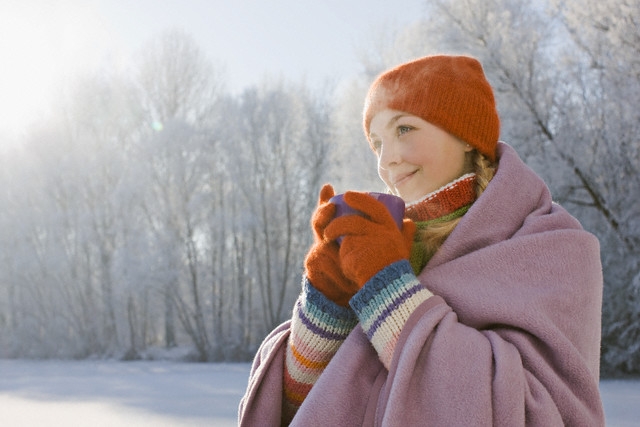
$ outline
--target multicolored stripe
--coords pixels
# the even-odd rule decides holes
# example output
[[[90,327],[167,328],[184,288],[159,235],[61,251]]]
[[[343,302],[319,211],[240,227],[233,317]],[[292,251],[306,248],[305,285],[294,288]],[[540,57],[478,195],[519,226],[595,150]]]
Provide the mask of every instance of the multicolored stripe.
[[[380,359],[385,367],[389,368],[399,336],[407,320],[417,307],[433,295],[430,291],[423,287],[413,272],[411,265],[406,259],[392,264],[386,267],[378,273],[351,299],[350,304],[356,313],[364,331],[378,353]]]
[[[303,291],[298,299],[294,308],[291,327],[291,331],[286,354],[284,381],[283,420],[291,420],[317,380],[341,345],[358,322],[358,318],[350,308],[339,306],[328,299],[311,285],[305,277],[303,281]]]

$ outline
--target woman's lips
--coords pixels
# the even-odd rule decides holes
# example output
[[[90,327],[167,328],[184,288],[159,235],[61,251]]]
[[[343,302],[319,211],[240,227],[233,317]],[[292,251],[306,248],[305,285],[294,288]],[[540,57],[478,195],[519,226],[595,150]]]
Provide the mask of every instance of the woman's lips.
[[[417,170],[405,174],[399,175],[395,180],[394,178],[393,185],[395,187],[397,187],[401,185],[410,179],[417,171]]]

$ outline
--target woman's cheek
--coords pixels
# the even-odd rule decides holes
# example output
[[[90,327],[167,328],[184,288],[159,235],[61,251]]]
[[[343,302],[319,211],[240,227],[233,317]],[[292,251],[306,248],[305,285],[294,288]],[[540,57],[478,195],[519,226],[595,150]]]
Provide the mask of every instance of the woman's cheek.
[[[378,174],[380,178],[390,189],[392,188],[388,179],[388,174],[385,170],[378,167]]]

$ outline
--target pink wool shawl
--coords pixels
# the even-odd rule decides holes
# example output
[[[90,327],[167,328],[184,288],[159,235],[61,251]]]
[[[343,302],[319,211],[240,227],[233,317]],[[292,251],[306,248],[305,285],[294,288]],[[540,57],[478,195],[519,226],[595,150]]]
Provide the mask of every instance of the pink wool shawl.
[[[310,392],[290,425],[296,426],[562,426],[604,426],[604,414],[598,389],[602,286],[602,275],[598,241],[561,207],[553,203],[549,191],[541,179],[521,161],[514,150],[504,143],[499,143],[499,168],[493,180],[419,276],[421,283],[436,295],[425,302],[411,315],[400,335],[389,371],[383,367],[376,352],[359,325],[350,334]],[[280,426],[284,359],[289,329],[287,321],[265,339],[254,360],[246,393],[240,404],[239,421],[242,426]]]

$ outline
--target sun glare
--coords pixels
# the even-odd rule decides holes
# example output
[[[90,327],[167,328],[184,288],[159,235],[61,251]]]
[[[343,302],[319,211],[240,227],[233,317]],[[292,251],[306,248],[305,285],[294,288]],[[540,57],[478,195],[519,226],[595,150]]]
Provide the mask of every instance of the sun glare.
[[[2,63],[0,70],[0,137],[7,138],[25,131],[27,126],[41,118],[52,106],[52,97],[55,92],[55,86],[62,83],[66,78],[81,69],[91,66],[108,39],[96,16],[87,5],[92,3],[77,1],[57,1],[59,2],[5,0],[0,3],[0,56]]]

